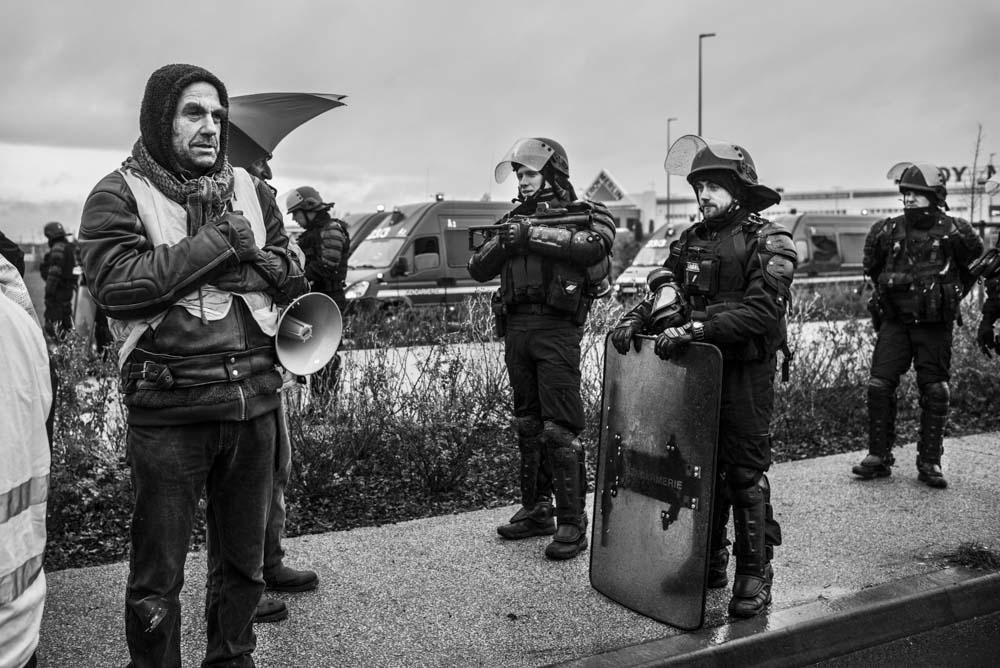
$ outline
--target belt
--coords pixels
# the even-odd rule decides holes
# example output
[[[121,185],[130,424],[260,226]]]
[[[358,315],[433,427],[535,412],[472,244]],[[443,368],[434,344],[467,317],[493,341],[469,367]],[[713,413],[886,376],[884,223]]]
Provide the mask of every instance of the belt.
[[[257,373],[273,369],[275,365],[275,352],[269,345],[239,352],[185,357],[152,354],[137,347],[121,370],[122,383],[128,392],[136,389],[139,382],[152,383],[152,389],[163,390],[178,387],[188,387],[213,383],[238,381]]]
[[[565,310],[554,308],[544,304],[526,303],[518,303],[514,304],[508,304],[506,308],[509,315],[548,315],[566,318],[571,318],[574,314]]]

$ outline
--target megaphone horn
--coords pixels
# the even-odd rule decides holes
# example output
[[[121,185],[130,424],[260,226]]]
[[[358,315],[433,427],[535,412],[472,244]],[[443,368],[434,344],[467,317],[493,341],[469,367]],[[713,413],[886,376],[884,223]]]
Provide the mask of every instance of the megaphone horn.
[[[322,293],[312,292],[299,297],[286,307],[279,318],[276,349],[279,362],[289,371],[297,375],[309,375],[324,367],[334,356],[342,338],[343,322],[339,308],[330,297]]]

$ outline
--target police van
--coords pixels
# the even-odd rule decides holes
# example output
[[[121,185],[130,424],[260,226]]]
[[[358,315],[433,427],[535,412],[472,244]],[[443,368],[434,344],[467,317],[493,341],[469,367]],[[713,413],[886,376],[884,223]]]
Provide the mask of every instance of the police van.
[[[391,214],[389,211],[381,210],[376,212],[354,213],[343,216],[343,220],[347,226],[348,231],[350,238],[350,248],[349,252],[353,252],[357,247],[379,223]]]
[[[791,232],[798,256],[798,264],[794,281],[801,283],[861,280],[864,244],[872,225],[883,217],[878,215],[835,215],[811,213],[802,213],[776,216],[773,221],[783,226]]]
[[[355,306],[430,306],[453,305],[476,293],[491,293],[499,287],[499,278],[487,283],[478,283],[469,276],[466,267],[470,256],[469,227],[491,226],[514,206],[508,202],[490,202],[441,200],[400,206],[387,213],[353,251],[348,262],[346,298]]]

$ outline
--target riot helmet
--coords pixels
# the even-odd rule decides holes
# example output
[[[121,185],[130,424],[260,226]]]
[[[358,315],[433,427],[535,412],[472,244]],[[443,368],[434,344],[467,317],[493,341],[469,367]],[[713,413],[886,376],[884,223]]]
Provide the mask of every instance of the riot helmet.
[[[43,229],[43,233],[48,240],[53,240],[66,237],[67,234],[62,224],[56,221],[53,221],[46,224]]]
[[[898,184],[900,192],[913,191],[923,194],[936,206],[948,209],[946,201],[947,194],[944,173],[939,167],[929,163],[900,162],[893,166],[887,173],[887,178]]]
[[[494,175],[497,183],[503,183],[509,175],[516,171],[516,165],[523,165],[535,171],[542,172],[546,165],[550,165],[554,171],[569,177],[568,164],[568,158],[565,150],[558,142],[544,137],[524,138],[517,140],[495,167]]]
[[[749,211],[758,212],[780,202],[781,197],[776,191],[759,183],[755,165],[748,151],[743,147],[727,141],[709,139],[694,135],[683,135],[669,149],[664,164],[667,174],[684,176],[693,187],[698,180],[711,180],[726,188]]]
[[[316,189],[310,186],[301,186],[291,191],[286,197],[286,203],[287,213],[291,214],[298,210],[307,211],[313,211],[332,208],[333,204],[324,203],[320,195]]]

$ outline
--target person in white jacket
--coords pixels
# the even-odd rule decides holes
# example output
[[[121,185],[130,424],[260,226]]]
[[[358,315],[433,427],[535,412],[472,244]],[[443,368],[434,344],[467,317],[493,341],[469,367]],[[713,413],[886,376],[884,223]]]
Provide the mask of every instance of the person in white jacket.
[[[34,667],[46,591],[43,560],[46,537],[45,524],[50,462],[50,454],[45,422],[52,399],[47,349],[41,328],[22,279],[12,264],[0,256],[0,357],[0,424],[4,425],[5,436],[0,442],[0,521],[0,668]]]

